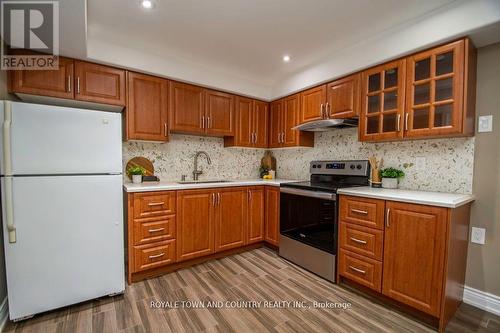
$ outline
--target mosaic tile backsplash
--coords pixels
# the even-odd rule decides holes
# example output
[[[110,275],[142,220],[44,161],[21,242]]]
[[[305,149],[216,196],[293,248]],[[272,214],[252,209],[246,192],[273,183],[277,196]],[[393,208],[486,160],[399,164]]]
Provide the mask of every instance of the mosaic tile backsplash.
[[[313,160],[346,159],[365,159],[373,155],[384,159],[384,167],[399,167],[407,174],[400,182],[400,188],[405,189],[459,193],[472,193],[474,150],[474,138],[456,138],[379,143],[366,143],[358,142],[357,128],[346,128],[337,130],[315,133],[315,147],[311,149],[302,148],[294,149],[272,150],[278,162],[277,172],[280,177],[299,179],[307,179],[309,170],[309,162]],[[425,165],[417,165],[417,160],[421,157],[425,158]]]
[[[309,162],[313,160],[342,159],[365,159],[373,154],[379,158],[383,157],[385,166],[399,167],[405,171],[406,175],[400,182],[400,188],[407,189],[461,193],[471,193],[474,155],[474,138],[459,138],[380,143],[362,143],[357,141],[357,128],[348,128],[315,133],[315,148],[290,148],[273,150],[278,165],[277,176],[281,178],[304,180],[308,178]],[[144,156],[153,161],[157,175],[164,181],[179,180],[184,173],[191,180],[195,151],[205,150],[212,158],[212,165],[208,165],[202,155],[198,161],[204,172],[200,179],[222,178],[227,179],[242,179],[257,178],[260,161],[264,153],[263,149],[223,148],[223,139],[173,134],[168,143],[126,142],[123,147],[124,164],[134,156]],[[425,158],[425,165],[417,165],[417,158]]]

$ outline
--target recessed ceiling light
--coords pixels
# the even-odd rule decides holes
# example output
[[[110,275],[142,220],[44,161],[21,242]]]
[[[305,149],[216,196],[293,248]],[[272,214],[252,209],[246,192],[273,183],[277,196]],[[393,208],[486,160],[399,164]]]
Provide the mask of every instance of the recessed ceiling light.
[[[284,63],[285,62],[289,62],[290,60],[290,56],[288,55],[284,55],[283,58]]]
[[[142,3],[141,4],[143,8],[147,9],[151,9],[153,6],[153,4],[151,0],[142,0]]]

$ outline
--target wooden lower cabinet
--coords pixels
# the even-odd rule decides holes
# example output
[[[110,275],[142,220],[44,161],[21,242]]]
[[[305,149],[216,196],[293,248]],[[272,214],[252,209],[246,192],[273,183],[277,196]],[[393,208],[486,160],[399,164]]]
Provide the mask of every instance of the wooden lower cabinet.
[[[248,197],[246,188],[228,188],[217,191],[216,195],[215,226],[215,251],[218,252],[239,247],[244,246],[246,242],[247,212]]]
[[[279,226],[280,196],[280,192],[279,188],[267,187],[265,195],[266,197],[266,210],[265,233],[265,241],[275,246],[279,246]]]
[[[440,309],[444,270],[446,237],[448,209],[444,208],[393,202],[388,202],[386,207],[388,216],[385,231],[384,258],[383,294],[431,315],[438,316]]]
[[[340,281],[352,281],[369,288],[381,295],[405,305],[409,309],[415,310],[438,327],[442,332],[462,301],[465,277],[470,209],[470,203],[456,208],[449,208],[370,199],[373,206],[370,211],[367,199],[347,196],[341,196],[340,201],[339,268]],[[367,227],[365,221],[356,219],[350,220],[346,207],[361,207],[365,205],[369,215],[377,210],[375,206],[385,206],[385,214],[374,214],[376,220],[370,219],[371,226]]]
[[[265,208],[266,204],[265,189],[261,186],[256,186],[248,188],[248,207],[247,220],[248,224],[247,233],[247,243],[249,244],[264,241],[264,232],[266,212]]]
[[[177,228],[177,235],[179,240],[177,243],[177,261],[181,261],[207,255],[214,253],[214,232],[215,204],[214,193],[211,189],[193,190],[178,191],[177,198],[178,221]]]
[[[162,191],[131,193],[126,194],[127,206],[127,227],[128,259],[127,274],[129,283],[153,276],[162,274],[167,267],[189,265],[192,259],[197,261],[223,254],[226,250],[230,253],[244,247],[258,246],[265,241],[277,246],[279,238],[279,187],[267,186],[246,186],[242,187],[213,188],[173,191]]]

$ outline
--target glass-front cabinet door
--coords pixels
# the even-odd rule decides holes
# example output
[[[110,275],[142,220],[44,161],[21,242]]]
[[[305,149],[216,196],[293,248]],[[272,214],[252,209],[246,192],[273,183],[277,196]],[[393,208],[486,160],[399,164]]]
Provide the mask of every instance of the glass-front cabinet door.
[[[404,112],[405,82],[405,60],[403,59],[372,68],[362,73],[362,105],[360,117],[359,132],[361,141],[379,141],[403,138],[403,124],[402,120]]]
[[[414,55],[407,58],[407,92],[405,116],[405,137],[428,137],[458,133],[462,131],[463,114],[464,64],[464,41],[463,40]]]

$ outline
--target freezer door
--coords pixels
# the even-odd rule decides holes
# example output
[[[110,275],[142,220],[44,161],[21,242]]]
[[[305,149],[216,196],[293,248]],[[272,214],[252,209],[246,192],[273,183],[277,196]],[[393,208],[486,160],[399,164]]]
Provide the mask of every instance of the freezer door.
[[[13,175],[87,174],[120,173],[122,169],[122,156],[121,115],[117,113],[14,102],[1,102],[0,115],[3,126],[0,126],[2,145],[2,174]],[[10,114],[11,122],[7,121]],[[9,164],[11,168],[9,173]]]
[[[122,175],[117,175],[99,176],[14,177],[12,186],[13,202],[13,218],[18,240],[14,243],[9,243],[7,230],[5,224],[3,229],[6,264],[9,310],[11,320],[103,296],[124,291],[124,241],[122,195]],[[2,177],[2,193],[4,189],[5,177]]]

